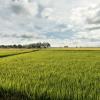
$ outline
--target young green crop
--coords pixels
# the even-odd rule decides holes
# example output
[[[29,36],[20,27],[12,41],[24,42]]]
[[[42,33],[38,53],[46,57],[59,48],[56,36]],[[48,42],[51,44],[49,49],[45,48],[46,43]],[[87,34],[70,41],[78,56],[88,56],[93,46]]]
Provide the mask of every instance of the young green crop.
[[[26,53],[37,50],[38,49],[31,50],[33,49],[0,49],[0,58],[4,57],[9,56],[20,54]]]
[[[1,99],[0,100],[27,100],[100,100],[100,51],[73,51],[59,50],[55,50],[51,49],[53,50],[43,50],[35,52],[13,56],[8,57],[0,59],[0,95]]]

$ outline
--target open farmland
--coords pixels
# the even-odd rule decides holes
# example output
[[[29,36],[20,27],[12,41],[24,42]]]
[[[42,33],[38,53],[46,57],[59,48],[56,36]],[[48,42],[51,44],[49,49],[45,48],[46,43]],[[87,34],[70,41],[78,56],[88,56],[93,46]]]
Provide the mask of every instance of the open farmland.
[[[36,49],[32,50],[33,49],[0,49],[0,58],[7,57],[7,56],[11,56],[20,54],[27,53],[35,51],[38,51]]]
[[[34,52],[30,52],[26,53],[22,53],[20,52],[24,52],[22,50],[18,50],[18,52],[11,50],[12,51],[6,50],[0,50],[0,55],[8,55],[10,51],[10,54],[14,54],[21,53],[21,54],[17,55],[13,55],[7,56],[3,58],[0,56],[0,100],[100,100],[100,51],[99,49],[93,50],[94,49],[87,50],[89,49],[83,50],[77,50],[69,49],[71,50],[65,49],[43,49],[45,50],[41,50]]]

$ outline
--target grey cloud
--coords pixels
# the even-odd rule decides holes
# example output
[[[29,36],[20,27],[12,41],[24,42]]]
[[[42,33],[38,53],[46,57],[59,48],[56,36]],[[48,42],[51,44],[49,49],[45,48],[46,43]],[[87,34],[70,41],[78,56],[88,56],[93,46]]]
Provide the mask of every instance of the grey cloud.
[[[26,39],[30,39],[35,38],[31,35],[26,35],[24,34],[18,37]]]
[[[100,26],[97,26],[97,27],[85,28],[90,31],[95,30],[100,30]]]
[[[25,13],[27,14],[28,13],[22,6],[18,5],[12,5],[11,8],[12,12],[16,14],[20,14]]]
[[[10,37],[15,38],[32,38],[33,36],[34,35],[26,34],[18,34],[14,33],[12,34],[0,33],[0,36],[6,38]]]
[[[35,29],[39,30],[43,30],[41,29],[43,28],[37,25],[33,26],[35,27]]]
[[[11,12],[18,15],[19,14],[27,16],[27,15],[32,16],[26,5],[24,5],[23,2],[22,4],[20,0],[19,1],[18,3],[14,2],[9,5],[9,10],[10,8]],[[28,3],[27,4],[28,6]],[[31,4],[31,6],[32,6],[32,5]],[[34,5],[33,6],[34,8]]]
[[[33,38],[33,36],[29,34],[30,35],[26,34],[28,35],[24,34],[19,34],[21,35],[15,34],[11,34],[13,35],[8,35],[9,37],[16,38],[21,38],[28,39]]]
[[[89,18],[91,19],[87,18],[87,20],[86,20],[88,24],[100,24],[100,16],[92,18]]]
[[[91,39],[89,40],[88,38],[89,41],[94,42],[98,42],[99,41],[100,43],[100,39]]]
[[[61,28],[66,28],[68,27],[64,24],[59,24],[58,27]]]
[[[88,24],[100,24],[100,5],[98,6],[94,7],[96,8],[91,8],[93,9],[89,11],[94,12],[96,12],[92,14],[94,14],[92,18],[90,14],[89,18],[88,16],[86,20]]]
[[[26,33],[28,34],[23,34],[19,36],[17,36],[17,38],[26,39],[44,39],[46,37],[43,35],[38,35],[32,34],[34,35],[30,34]]]
[[[41,15],[43,11],[45,8],[46,7],[44,7],[40,4],[38,4],[38,12],[36,16],[40,18],[43,16]]]
[[[89,31],[87,32],[92,31],[100,30],[100,5],[96,5],[94,8],[88,9],[87,13],[88,12],[90,12],[91,15],[89,16],[88,14],[86,17],[86,23],[87,21],[86,25],[87,25],[85,29],[87,30],[85,31]],[[88,16],[88,17],[87,18],[87,16]]]
[[[46,37],[46,36],[39,34],[41,35],[36,35],[36,33],[23,33],[17,34],[19,33],[15,34],[17,33],[10,34],[0,33],[0,37],[4,38],[8,38],[21,39],[27,40],[36,39],[45,39]]]

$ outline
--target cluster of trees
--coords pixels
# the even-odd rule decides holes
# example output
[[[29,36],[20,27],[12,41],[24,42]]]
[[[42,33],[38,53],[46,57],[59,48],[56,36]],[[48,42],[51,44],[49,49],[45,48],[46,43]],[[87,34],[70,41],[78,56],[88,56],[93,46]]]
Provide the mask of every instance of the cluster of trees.
[[[14,45],[16,44],[12,45],[0,45],[0,48],[49,48],[51,46],[50,43],[46,42],[43,43],[39,42],[41,43],[36,43],[25,45],[20,45],[22,44]]]

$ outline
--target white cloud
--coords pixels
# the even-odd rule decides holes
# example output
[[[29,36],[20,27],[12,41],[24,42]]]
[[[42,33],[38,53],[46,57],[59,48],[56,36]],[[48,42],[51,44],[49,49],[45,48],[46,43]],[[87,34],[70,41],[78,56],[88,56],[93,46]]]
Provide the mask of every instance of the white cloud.
[[[78,40],[77,45],[79,44],[83,45],[82,44],[90,46],[94,45],[97,46],[100,42],[100,13],[99,15],[100,11],[100,7],[97,3],[97,5],[91,5],[88,7],[79,7],[73,10],[72,11],[72,16],[70,18],[71,24],[75,25],[74,26],[74,29],[77,31],[74,35],[73,37],[76,42],[77,39],[77,42]],[[88,43],[85,43],[86,42]]]
[[[63,46],[67,44],[67,43],[72,46],[73,45],[88,45],[92,44],[97,46],[99,44],[100,38],[100,4],[99,6],[100,1],[98,0],[51,0],[0,0],[0,44],[3,43],[8,43],[7,41],[10,39],[9,43],[22,43],[38,41],[48,41],[55,45],[59,46],[58,45]],[[84,42],[87,41],[87,44]],[[66,44],[66,40],[68,40],[67,42]],[[32,36],[32,40],[31,38]]]

